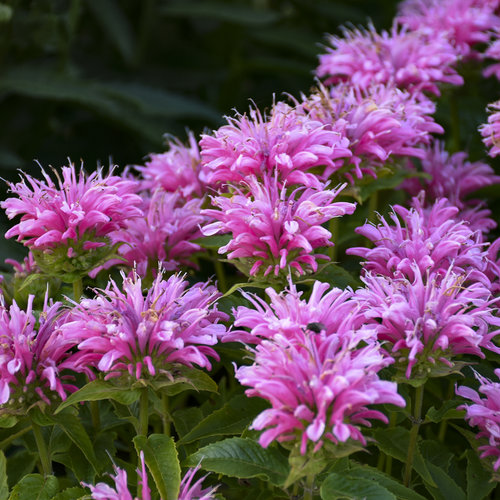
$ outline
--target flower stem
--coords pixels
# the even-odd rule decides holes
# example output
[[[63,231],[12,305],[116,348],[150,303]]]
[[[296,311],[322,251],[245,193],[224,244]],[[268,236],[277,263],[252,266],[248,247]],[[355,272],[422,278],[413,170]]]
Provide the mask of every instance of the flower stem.
[[[147,436],[148,426],[149,411],[149,407],[148,388],[144,388],[141,394],[139,404],[139,416],[138,435]]]
[[[73,283],[73,293],[75,302],[78,302],[83,294],[83,283],[82,278],[80,278],[74,282]]]
[[[304,490],[304,500],[313,500],[314,483],[315,477],[316,476],[312,475],[306,477],[306,484]]]
[[[21,429],[17,432],[13,434],[1,441],[0,442],[0,450],[2,450],[6,448],[11,443],[16,439],[20,437],[29,431],[33,429],[31,425],[27,425],[27,426]]]
[[[40,426],[32,420],[31,425],[33,431],[39,454],[42,468],[44,476],[52,475],[52,469],[47,447],[41,430]]]
[[[97,401],[90,401],[90,408],[92,424],[93,426],[95,435],[97,435],[100,430],[100,417],[99,402]]]
[[[417,441],[419,430],[421,423],[421,417],[424,389],[424,383],[422,385],[416,388],[415,395],[412,427],[410,433],[408,451],[404,475],[404,484],[407,488],[410,483],[414,457],[417,444]]]
[[[217,253],[215,253],[214,260],[214,264],[218,285],[218,289],[224,294],[227,290],[227,283],[223,265],[221,261],[220,262],[219,257]]]
[[[339,218],[331,218],[328,224],[328,228],[331,234],[330,240],[334,244],[328,248],[328,254],[330,258],[330,262],[335,262],[337,257],[337,242],[339,234]]]
[[[161,397],[162,401],[162,410],[163,434],[170,436],[170,422],[169,407],[169,403],[167,395],[163,394],[162,395]]]

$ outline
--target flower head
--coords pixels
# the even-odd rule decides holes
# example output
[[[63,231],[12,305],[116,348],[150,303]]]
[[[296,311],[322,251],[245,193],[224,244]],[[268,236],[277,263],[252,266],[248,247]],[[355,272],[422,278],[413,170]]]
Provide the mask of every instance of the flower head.
[[[322,167],[324,171],[319,177],[326,178],[336,169],[336,160],[350,156],[347,139],[337,132],[324,127],[322,123],[310,118],[302,112],[297,113],[296,109],[283,103],[277,103],[273,107],[269,117],[263,115],[256,109],[251,109],[248,115],[239,115],[235,118],[227,118],[228,124],[215,131],[213,135],[203,135],[200,142],[202,161],[202,179],[210,184],[233,183],[242,183],[250,176],[255,176],[259,179],[271,175],[276,171],[281,185],[286,181],[287,185],[301,184],[307,186],[319,186],[316,175],[307,171],[315,167]]]
[[[14,300],[10,308],[5,308],[3,296],[0,296],[0,412],[5,411],[15,413],[19,411],[23,413],[31,406],[42,402],[50,406],[54,400],[66,400],[67,394],[73,392],[78,388],[71,383],[74,377],[68,372],[84,372],[92,378],[89,368],[80,362],[81,355],[71,350],[77,343],[63,333],[62,328],[66,312],[62,310],[59,302],[49,305],[45,303],[37,321],[33,312],[34,295],[29,296],[27,310],[21,310]]]
[[[495,157],[500,154],[500,101],[496,101],[488,105],[487,111],[491,114],[488,118],[488,123],[480,126],[479,130],[483,138],[483,142],[489,150],[488,154],[492,157]]]
[[[194,197],[201,197],[205,190],[204,185],[200,179],[201,163],[200,153],[197,142],[192,132],[188,134],[189,146],[186,146],[176,138],[173,138],[168,141],[168,147],[166,153],[156,154],[151,154],[149,159],[144,166],[140,166],[136,167],[144,179],[142,183],[143,188],[153,192],[160,188],[168,192],[176,192],[180,193],[182,197],[188,200]]]
[[[179,275],[174,275],[164,281],[161,271],[144,297],[141,280],[136,274],[123,280],[123,291],[112,280],[105,291],[99,291],[94,299],[85,299],[72,311],[72,320],[64,325],[65,332],[79,341],[78,349],[82,352],[85,362],[95,366],[109,378],[127,373],[136,379],[164,375],[169,376],[173,364],[211,368],[209,357],[219,359],[213,347],[225,333],[227,328],[218,321],[227,319],[227,315],[218,311],[214,302],[220,296],[215,287],[206,283],[191,285]]]
[[[62,168],[62,178],[56,173],[58,180],[57,184],[42,170],[44,180],[40,181],[28,175],[18,184],[9,183],[10,190],[19,198],[10,198],[0,204],[5,209],[9,219],[22,214],[21,221],[5,233],[6,238],[17,236],[17,241],[23,241],[24,245],[30,248],[43,271],[49,274],[68,273],[85,274],[104,261],[110,252],[108,248],[111,235],[118,230],[126,227],[127,220],[143,215],[140,209],[141,199],[136,193],[137,182],[112,175],[103,176],[100,170],[87,176],[81,169],[77,176],[74,164]]]
[[[488,43],[490,36],[490,31],[500,25],[500,19],[495,13],[495,7],[492,2],[473,0],[407,0],[401,3],[397,20],[412,30],[427,29],[435,33],[444,33],[446,37],[455,48],[461,57],[470,58],[477,58],[480,54],[474,49],[474,45]]]
[[[319,190],[312,188],[298,188],[288,194],[286,187],[280,187],[276,178],[266,177],[262,183],[256,177],[250,176],[242,188],[235,188],[232,197],[222,196],[212,197],[212,202],[218,209],[211,209],[201,212],[217,220],[201,229],[204,235],[231,233],[232,237],[229,243],[219,249],[219,254],[228,253],[228,259],[239,259],[247,269],[247,274],[251,276],[262,273],[266,276],[270,274],[277,276],[282,269],[288,274],[288,266],[303,275],[306,269],[317,270],[317,259],[328,257],[312,253],[317,248],[332,245],[330,232],[321,225],[332,218],[354,213],[355,204],[344,202],[332,202],[344,186],[339,187],[335,190]]]
[[[197,480],[194,484],[191,484],[197,471],[201,468],[198,465],[197,467],[189,469],[184,476],[181,482],[179,495],[177,500],[210,500],[215,499],[215,494],[218,486],[202,489],[202,483],[207,476],[206,475]]]
[[[413,280],[403,279],[394,279],[368,273],[362,278],[367,288],[357,290],[356,295],[363,305],[367,320],[374,322],[379,340],[387,343],[396,359],[396,366],[406,367],[405,377],[414,379],[428,377],[436,365],[444,364],[452,367],[454,357],[461,354],[471,354],[484,359],[483,348],[500,354],[500,349],[491,341],[500,331],[489,327],[500,327],[500,319],[495,316],[494,301],[487,287],[478,281],[465,286],[466,275],[454,273],[452,267],[439,279],[433,274],[427,276],[414,264]]]
[[[440,94],[438,84],[445,83],[461,86],[463,78],[456,72],[457,54],[444,33],[425,30],[410,31],[407,27],[400,27],[395,23],[390,32],[383,31],[380,35],[371,24],[366,30],[343,30],[344,38],[330,36],[329,41],[332,47],[327,48],[327,53],[319,56],[320,63],[316,71],[317,76],[324,79],[326,85],[347,82],[365,89],[375,83],[387,83],[393,82],[396,86],[417,94],[428,92],[436,95]]]
[[[480,384],[480,386],[477,392],[469,387],[463,386],[456,389],[456,394],[472,401],[473,404],[465,404],[458,407],[459,410],[466,410],[466,418],[470,426],[478,427],[480,432],[476,435],[478,439],[485,438],[488,442],[478,448],[481,453],[480,458],[493,457],[494,461],[493,467],[496,472],[500,466],[500,383],[492,381],[475,372],[475,375]],[[500,369],[495,369],[495,375],[500,379]]]
[[[435,112],[435,106],[430,100],[422,98],[418,100],[411,93],[399,89],[391,85],[379,84],[367,88],[357,87],[350,84],[339,84],[329,90],[320,85],[318,91],[303,99],[302,107],[308,111],[310,117],[337,131],[348,139],[352,156],[344,162],[354,165],[356,178],[362,178],[363,172],[376,177],[376,167],[385,163],[390,158],[396,156],[404,156],[423,157],[423,152],[420,146],[430,142],[432,133],[442,133],[443,129],[429,117]],[[351,173],[347,169],[346,176],[351,179]]]
[[[159,261],[163,268],[170,271],[179,269],[181,265],[195,267],[194,263],[190,258],[194,252],[201,251],[201,247],[191,241],[202,236],[199,226],[207,221],[207,217],[201,214],[202,199],[194,198],[186,202],[179,193],[172,193],[158,190],[150,197],[145,197],[143,208],[145,216],[129,220],[127,226],[117,237],[126,244],[120,247],[119,252],[123,257],[130,268],[135,266],[139,275],[145,276],[148,271],[157,268]]]
[[[350,439],[361,442],[364,446],[366,442],[359,425],[370,426],[369,419],[378,419],[387,422],[386,416],[377,410],[370,409],[369,405],[387,403],[404,406],[405,402],[397,393],[397,383],[379,380],[377,372],[393,361],[383,354],[379,344],[360,345],[365,335],[353,331],[327,335],[317,334],[309,330],[296,332],[292,339],[279,335],[272,340],[264,340],[251,351],[255,358],[254,365],[239,367],[235,375],[241,384],[250,387],[245,393],[249,396],[254,396],[269,400],[271,408],[262,412],[254,421],[251,428],[263,431],[258,442],[265,448],[273,441],[299,443],[301,455],[305,454],[310,442],[314,453],[327,442],[343,443]]]

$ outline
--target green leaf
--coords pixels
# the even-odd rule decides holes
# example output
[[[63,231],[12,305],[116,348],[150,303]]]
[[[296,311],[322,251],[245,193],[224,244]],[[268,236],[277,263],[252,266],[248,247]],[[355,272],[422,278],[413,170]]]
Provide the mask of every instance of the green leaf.
[[[67,411],[62,414],[56,415],[52,417],[54,422],[61,427],[66,434],[81,451],[97,472],[101,468],[96,458],[93,445],[86,431],[77,415],[76,415]]]
[[[235,292],[243,288],[254,288],[265,289],[269,287],[270,286],[269,282],[265,282],[253,281],[254,282],[250,282],[238,283],[232,286],[222,297],[226,297],[231,295]]]
[[[25,449],[22,449],[16,453],[9,455],[6,466],[7,470],[8,484],[11,488],[18,484],[22,477],[32,472],[35,466],[37,459],[36,455]]]
[[[467,477],[467,500],[481,500],[488,496],[491,491],[495,488],[496,484],[495,482],[491,480],[491,472],[485,469],[475,450],[467,450],[466,454],[467,460],[467,469],[466,473]]]
[[[31,474],[24,477],[14,488],[8,500],[51,500],[58,491],[58,479],[54,476],[49,476],[45,477],[39,474]]]
[[[193,441],[213,436],[219,436],[235,434],[241,434],[259,413],[268,408],[268,404],[263,400],[259,398],[250,398],[244,395],[236,395],[221,408],[215,411],[203,420],[180,440],[179,444],[191,443]]]
[[[135,43],[133,33],[128,18],[124,14],[123,10],[115,0],[101,0],[97,1],[90,1],[86,2],[86,6],[90,9],[101,26],[104,36],[108,38],[118,51],[125,62],[130,65],[134,61],[135,49],[134,51]]]
[[[397,500],[397,497],[384,487],[370,480],[357,477],[353,477],[332,473],[326,479],[321,486],[320,492],[322,500],[335,500],[339,499],[358,500]]]
[[[274,448],[263,448],[253,440],[235,437],[214,443],[202,448],[187,459],[186,465],[196,467],[200,462],[203,469],[232,477],[243,478],[250,478],[257,477],[268,481],[277,486],[284,484],[289,472],[289,467],[287,458]]]
[[[181,471],[176,448],[173,439],[168,436],[159,434],[153,434],[147,438],[144,436],[136,436],[133,441],[138,454],[143,451],[146,464],[152,475],[161,498],[164,500],[176,500],[178,497],[181,479]]]
[[[0,449],[0,500],[7,500],[9,496],[9,492],[7,476],[6,465],[6,459],[4,453]]]
[[[425,500],[425,498],[411,489],[406,487],[402,484],[390,476],[374,468],[367,465],[356,465],[346,473],[349,477],[367,479],[384,487],[401,500]]]
[[[251,8],[241,5],[219,2],[197,1],[199,2],[180,2],[171,4],[161,9],[162,13],[168,16],[175,17],[194,17],[198,19],[203,18],[208,18],[246,26],[254,26],[271,24],[277,21],[280,16],[275,12],[267,10]]]
[[[156,391],[160,391],[169,396],[173,396],[178,394],[187,390],[205,391],[217,393],[218,390],[217,385],[210,376],[203,371],[185,366],[181,365],[177,365],[171,372],[172,378],[165,377],[163,380],[155,380],[146,382]]]
[[[373,432],[376,442],[376,446],[386,454],[398,460],[403,463],[406,463],[409,441],[409,431],[403,428],[391,428],[387,429],[378,429]],[[417,471],[424,480],[432,486],[436,486],[424,460],[420,451],[416,448],[414,458],[413,469]]]
[[[64,453],[58,453],[52,457],[53,461],[63,464],[66,467],[71,470],[79,482],[85,482],[93,485],[96,474],[95,469],[86,458],[81,449],[72,443],[72,445],[69,451]]]
[[[11,428],[15,426],[18,420],[16,416],[10,415],[1,415],[0,418],[0,428]]]
[[[183,442],[183,437],[187,434],[196,426],[203,420],[203,413],[199,407],[190,407],[175,411],[172,416],[175,429],[180,438],[179,444],[182,440]]]
[[[457,406],[460,404],[459,400],[453,399],[443,403],[443,404],[438,411],[433,405],[426,413],[425,422],[429,422],[438,423],[443,420],[458,419],[463,420],[465,414],[465,410],[457,410]]]
[[[51,499],[54,500],[79,500],[88,499],[89,491],[79,487],[72,487],[64,490]]]
[[[55,412],[57,414],[66,408],[76,403],[84,401],[95,401],[111,399],[125,405],[129,405],[136,401],[140,395],[140,391],[132,389],[126,386],[121,386],[115,385],[112,381],[94,380],[72,394],[59,406]]]
[[[223,235],[215,234],[217,235],[205,236],[191,241],[197,244],[204,248],[209,249],[218,249],[223,246],[227,245],[232,238],[231,234],[221,234]]]
[[[333,263],[326,263],[319,267],[318,271],[312,275],[302,280],[295,281],[296,284],[313,284],[317,281],[326,282],[333,286],[344,289],[349,286],[352,288],[356,288],[360,286],[361,282],[345,269],[340,266]]]
[[[430,462],[426,463],[428,469],[432,476],[433,481],[436,486],[426,484],[426,487],[435,500],[447,500],[451,499],[456,500],[467,500],[464,492],[448,474],[440,467]]]

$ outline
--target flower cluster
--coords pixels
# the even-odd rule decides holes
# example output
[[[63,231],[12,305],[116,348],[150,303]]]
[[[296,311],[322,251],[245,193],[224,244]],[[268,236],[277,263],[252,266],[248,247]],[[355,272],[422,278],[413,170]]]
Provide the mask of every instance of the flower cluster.
[[[276,295],[272,289],[267,290],[272,306],[266,307],[260,302],[258,312],[239,307],[237,314],[237,323],[252,326],[252,337],[260,336],[264,338],[251,352],[254,358],[253,365],[239,367],[235,377],[248,388],[245,394],[267,399],[272,407],[262,412],[253,422],[252,428],[264,431],[258,440],[265,448],[273,441],[299,443],[301,455],[305,454],[311,441],[315,452],[327,442],[338,444],[351,440],[367,443],[358,425],[370,426],[369,419],[388,420],[383,413],[368,408],[368,405],[387,403],[404,406],[404,399],[396,393],[396,383],[380,380],[377,372],[394,361],[383,353],[379,344],[372,342],[372,329],[356,329],[358,304],[349,300],[349,295],[338,290],[333,290],[324,295],[329,285],[316,283],[311,299],[307,302],[301,300],[301,294],[292,286],[286,296]]]
[[[66,336],[74,338],[82,355],[82,362],[87,366],[95,366],[99,370],[106,373],[106,378],[115,377],[127,373],[134,378],[161,375],[169,376],[169,368],[176,363],[191,367],[196,365],[210,369],[211,365],[208,357],[219,359],[213,347],[226,332],[226,327],[217,321],[227,319],[227,315],[218,311],[214,303],[219,295],[214,287],[207,284],[197,284],[190,286],[180,275],[174,275],[164,281],[161,271],[144,297],[141,280],[137,275],[123,279],[123,292],[113,280],[106,290],[97,293],[96,298],[83,300],[72,310],[71,319],[62,328]]]
[[[246,182],[247,194],[240,188],[234,188],[234,193],[231,197],[223,196],[212,197],[212,202],[219,210],[208,209],[201,212],[217,220],[202,229],[203,234],[231,233],[232,237],[228,244],[219,249],[219,254],[228,253],[228,259],[240,259],[248,274],[252,276],[258,273],[278,275],[281,270],[292,268],[299,274],[304,274],[306,269],[317,270],[317,258],[328,259],[324,255],[312,253],[315,248],[332,246],[331,233],[321,225],[333,218],[353,213],[356,207],[353,203],[333,201],[344,186],[339,187],[335,190],[317,190],[313,188],[297,188],[291,194],[287,193],[286,187],[280,187],[276,178],[267,177],[261,183],[256,177],[250,176]]]
[[[488,110],[491,114],[488,118],[488,123],[481,125],[479,129],[484,143],[489,150],[488,155],[495,158],[500,152],[500,101],[497,101],[488,105]]]
[[[458,409],[466,410],[466,418],[471,426],[478,427],[480,431],[477,435],[477,439],[486,438],[487,443],[478,447],[481,452],[480,458],[493,457],[494,461],[493,467],[496,472],[500,466],[500,383],[492,381],[475,372],[475,375],[480,384],[478,392],[466,386],[462,386],[456,389],[456,394],[472,401],[473,404],[465,404],[458,407]],[[500,369],[495,369],[495,375],[500,379]],[[481,397],[481,394],[486,397]]]

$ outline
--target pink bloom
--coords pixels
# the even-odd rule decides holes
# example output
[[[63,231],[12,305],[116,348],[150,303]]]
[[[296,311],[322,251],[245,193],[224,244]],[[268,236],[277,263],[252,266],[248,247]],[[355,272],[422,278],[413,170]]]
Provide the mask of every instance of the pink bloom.
[[[250,332],[232,330],[223,340],[228,341],[238,340],[247,343],[260,343],[262,339],[273,339],[278,336],[291,339],[307,330],[327,336],[343,331],[358,330],[365,318],[360,314],[358,304],[350,300],[353,294],[352,290],[331,289],[329,284],[315,281],[309,300],[302,299],[302,292],[298,291],[292,283],[286,292],[277,293],[273,288],[267,288],[266,293],[269,298],[269,304],[256,295],[243,293],[244,297],[251,303],[253,307],[240,306],[233,312],[235,319],[234,326],[250,328]]]
[[[199,177],[201,169],[201,161],[200,154],[197,142],[192,132],[188,133],[189,146],[186,146],[177,139],[173,138],[168,141],[168,148],[167,152],[159,154],[151,154],[150,159],[145,165],[136,167],[141,173],[144,179],[142,184],[143,188],[152,192],[156,191],[160,187],[168,192],[177,192],[181,194],[183,198],[188,200],[194,197],[201,197],[205,191],[205,187]]]
[[[26,409],[41,401],[49,405],[55,400],[65,400],[68,392],[73,393],[78,388],[70,383],[74,378],[67,371],[85,372],[91,378],[92,374],[86,365],[80,364],[81,355],[71,352],[76,342],[65,335],[61,327],[66,314],[61,311],[61,304],[57,302],[49,306],[46,302],[37,322],[33,310],[34,296],[30,294],[26,311],[20,309],[14,300],[9,309],[5,307],[3,297],[0,295],[0,404],[4,408],[15,412],[18,408]]]
[[[413,280],[401,279],[392,279],[367,273],[362,279],[367,288],[357,290],[356,295],[364,307],[366,319],[375,323],[379,341],[387,342],[396,358],[396,365],[406,366],[406,378],[426,377],[433,366],[437,363],[452,365],[451,359],[460,354],[470,354],[484,358],[483,348],[500,354],[500,349],[491,341],[500,331],[498,329],[490,331],[490,326],[495,328],[500,326],[500,319],[496,317],[490,292],[480,281],[465,285],[466,276],[454,273],[451,266],[444,276],[439,279],[433,274],[427,276],[421,272],[418,266],[413,265]]]
[[[379,411],[370,409],[368,405],[388,403],[404,407],[404,399],[398,395],[396,383],[380,380],[377,374],[379,370],[393,362],[392,358],[385,356],[377,343],[363,344],[366,333],[342,330],[329,335],[315,333],[309,330],[298,330],[292,339],[279,335],[272,340],[264,340],[251,351],[255,357],[254,365],[237,368],[236,376],[241,384],[250,387],[245,393],[251,397],[255,396],[268,400],[272,407],[262,412],[254,421],[251,428],[263,431],[258,442],[265,448],[273,441],[283,442],[294,441],[300,443],[300,454],[305,454],[310,441],[313,446],[313,453],[329,441],[337,444],[352,439],[367,444],[359,425],[370,426],[369,419],[378,419],[387,422],[386,416]]]
[[[197,480],[194,484],[191,484],[196,473],[199,469],[199,465],[198,467],[189,469],[184,476],[181,483],[179,495],[177,500],[211,500],[216,498],[215,495],[218,486],[211,488],[209,487],[202,490],[202,483],[207,476],[206,475]]]
[[[302,105],[312,118],[337,131],[348,139],[352,155],[348,161],[355,166],[355,174],[358,179],[365,173],[376,177],[376,167],[381,166],[392,156],[411,156],[421,158],[424,154],[420,146],[431,141],[433,133],[442,133],[443,129],[429,117],[435,112],[435,106],[430,100],[423,98],[417,100],[412,94],[389,85],[376,85],[365,89],[348,84],[340,84],[328,90],[321,85],[317,92],[304,99]],[[346,175],[352,181],[351,174],[347,170]]]
[[[201,207],[204,200],[195,198],[186,202],[179,193],[173,193],[157,190],[151,197],[144,200],[143,211],[146,216],[129,220],[126,227],[118,238],[126,243],[120,247],[119,252],[126,260],[127,265],[133,268],[135,263],[138,275],[145,276],[148,270],[155,270],[160,262],[163,268],[170,271],[179,269],[180,265],[196,266],[190,259],[193,253],[201,251],[201,247],[191,241],[202,236],[200,225],[206,222],[207,218],[201,214]]]
[[[484,78],[493,75],[500,80],[500,27],[498,27],[492,31],[492,42],[484,53],[483,56],[484,59],[493,59],[495,62],[484,69],[483,74]]]
[[[429,209],[423,209],[419,199],[413,198],[413,208],[408,209],[399,205],[393,207],[394,212],[390,214],[392,226],[384,217],[380,217],[380,223],[376,225],[369,223],[357,228],[356,232],[368,238],[375,245],[371,248],[357,247],[348,249],[347,254],[359,256],[367,260],[363,263],[364,270],[390,277],[405,277],[412,281],[416,278],[415,271],[418,268],[418,274],[424,276],[428,272],[438,275],[446,275],[451,264],[455,273],[470,273],[469,277],[487,281],[483,274],[487,264],[486,250],[480,240],[479,233],[474,232],[464,221],[456,222],[458,208],[450,205],[446,199],[438,199]]]
[[[321,178],[326,178],[337,168],[336,160],[350,156],[347,139],[337,132],[325,128],[322,123],[312,119],[302,113],[297,113],[295,109],[283,103],[278,103],[273,106],[270,117],[264,116],[256,109],[250,109],[249,115],[239,115],[235,118],[227,118],[229,124],[222,127],[210,135],[203,135],[200,142],[202,159],[202,179],[209,184],[234,183],[244,182],[248,176],[253,175],[260,179],[271,175],[277,170],[280,186],[286,181],[287,185],[300,184],[319,187],[317,176],[307,171],[315,167],[323,167]]]
[[[78,349],[83,353],[83,360],[107,374],[106,378],[115,377],[127,372],[130,376],[138,379],[145,376],[153,377],[158,374],[168,375],[173,363],[178,363],[191,367],[195,365],[210,369],[211,365],[208,357],[219,359],[213,347],[226,332],[225,326],[217,322],[227,319],[227,315],[218,311],[215,302],[219,295],[215,287],[206,283],[191,285],[179,275],[174,275],[164,281],[161,271],[144,297],[141,280],[137,275],[123,279],[123,292],[112,280],[105,291],[98,291],[95,299],[84,299],[72,312],[71,321],[64,325],[64,331],[79,341]]]
[[[433,33],[429,30],[410,31],[407,27],[400,27],[395,23],[390,32],[383,31],[380,35],[371,24],[366,30],[343,30],[344,38],[330,36],[329,40],[332,47],[327,49],[327,53],[319,56],[320,63],[316,71],[318,77],[323,78],[327,85],[346,82],[365,89],[373,84],[393,82],[397,86],[419,95],[423,92],[429,92],[436,95],[440,94],[438,84],[446,83],[454,85],[463,85],[463,78],[456,73],[457,56],[456,52],[443,33]]]
[[[148,479],[145,465],[143,452],[141,450],[140,455],[141,468],[137,470],[140,492],[137,497],[133,497],[129,490],[127,482],[127,474],[125,470],[114,465],[115,476],[111,476],[115,484],[115,489],[105,483],[99,483],[94,486],[83,482],[82,485],[89,488],[91,491],[91,498],[94,500],[151,500],[151,492],[148,483]]]
[[[476,206],[479,200],[467,200],[468,196],[475,191],[487,186],[500,183],[500,176],[496,176],[491,166],[483,162],[470,162],[467,157],[467,153],[461,152],[450,154],[444,149],[444,142],[436,141],[433,146],[423,150],[425,156],[421,158],[422,172],[431,175],[431,179],[420,180],[412,179],[405,183],[405,189],[415,196],[424,188],[426,193],[426,200],[432,202],[439,198],[447,198],[451,204],[461,209],[467,206]]]
[[[489,104],[487,110],[491,114],[488,118],[488,123],[480,126],[479,130],[483,138],[484,145],[489,149],[488,155],[492,157],[495,157],[500,154],[500,101],[496,101],[496,102]]]
[[[398,22],[408,27],[412,30],[427,29],[437,34],[444,33],[449,42],[454,46],[460,56],[468,58],[476,58],[480,55],[474,49],[475,44],[483,44],[488,42],[490,37],[490,30],[500,25],[500,19],[495,13],[495,7],[492,2],[487,2],[475,0],[406,0],[400,6],[400,12],[397,18]]]
[[[272,272],[276,277],[282,269],[287,273],[289,267],[293,268],[300,274],[304,274],[305,269],[317,270],[317,259],[328,257],[312,252],[317,248],[332,245],[330,232],[321,225],[333,218],[354,213],[355,204],[344,202],[332,202],[345,185],[333,190],[317,190],[313,188],[298,188],[288,195],[285,187],[280,187],[276,179],[268,177],[261,183],[253,176],[249,176],[242,188],[235,188],[233,196],[214,196],[211,203],[219,209],[203,210],[203,214],[211,217],[217,221],[207,225],[201,230],[205,236],[220,233],[232,233],[232,238],[229,243],[219,249],[219,254],[228,253],[228,259],[240,259],[241,263],[248,268],[248,275],[253,276],[262,272],[266,276]]]
[[[500,466],[500,383],[492,381],[475,372],[475,375],[480,384],[478,392],[466,386],[462,386],[456,389],[456,394],[472,401],[474,404],[465,404],[458,407],[459,410],[466,410],[466,418],[470,426],[478,427],[480,431],[477,435],[477,439],[486,438],[487,444],[479,446],[478,450],[481,451],[481,458],[493,457],[495,461],[493,465],[494,470],[497,471]],[[500,369],[495,369],[495,375],[500,379]],[[480,394],[485,396],[483,399]]]

